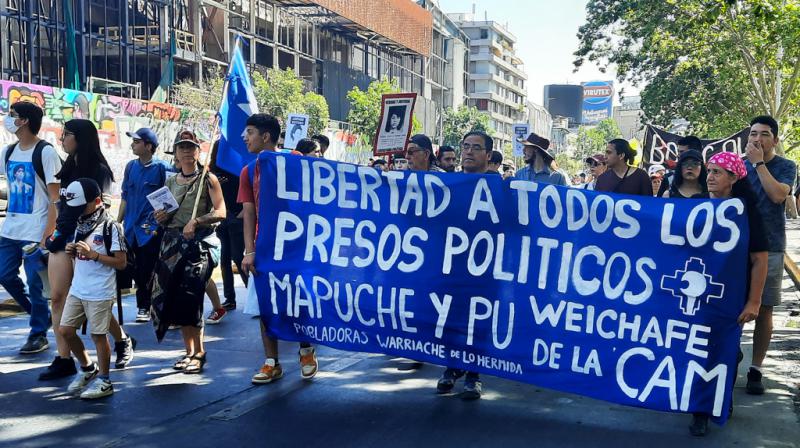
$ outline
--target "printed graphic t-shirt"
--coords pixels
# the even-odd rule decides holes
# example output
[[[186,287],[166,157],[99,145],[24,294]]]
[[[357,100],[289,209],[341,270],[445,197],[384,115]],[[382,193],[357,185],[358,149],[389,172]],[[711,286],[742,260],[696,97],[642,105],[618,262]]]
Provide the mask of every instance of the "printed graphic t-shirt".
[[[0,236],[14,240],[37,242],[41,240],[46,224],[48,207],[50,202],[46,185],[36,174],[32,160],[34,146],[22,149],[18,144],[10,158],[7,166],[3,166],[9,146],[0,151],[0,174],[5,174],[7,178],[8,192],[8,206],[7,215],[0,231]],[[56,151],[50,144],[43,148],[42,155],[42,162],[46,183],[59,183],[55,176],[61,168],[61,161]]]
[[[112,299],[116,298],[116,270],[100,262],[76,257],[73,279],[69,294],[82,300],[93,301],[99,301]],[[102,255],[108,255],[103,237],[104,222],[100,222],[88,237],[84,240],[92,250]],[[111,252],[124,250],[120,242],[121,225],[114,223],[111,227]]]

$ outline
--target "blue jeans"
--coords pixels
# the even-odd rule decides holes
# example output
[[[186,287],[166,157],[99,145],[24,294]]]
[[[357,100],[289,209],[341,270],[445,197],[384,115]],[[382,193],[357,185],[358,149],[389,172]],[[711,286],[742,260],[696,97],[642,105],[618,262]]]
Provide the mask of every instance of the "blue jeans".
[[[38,272],[33,269],[32,263],[27,262],[23,263],[23,247],[32,242],[13,240],[0,236],[0,284],[26,312],[30,314],[30,336],[46,335],[51,319],[47,300],[43,295],[43,284]],[[24,264],[27,281],[28,291],[26,292],[25,285],[19,275],[20,264]]]

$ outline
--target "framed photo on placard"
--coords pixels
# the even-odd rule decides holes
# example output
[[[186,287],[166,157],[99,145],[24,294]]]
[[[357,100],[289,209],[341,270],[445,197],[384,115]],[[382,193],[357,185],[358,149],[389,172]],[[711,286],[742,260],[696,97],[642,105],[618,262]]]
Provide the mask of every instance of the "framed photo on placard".
[[[399,93],[397,94],[383,94],[382,99],[381,110],[373,148],[374,155],[379,156],[405,152],[407,141],[410,136],[412,124],[413,111],[417,93]]]

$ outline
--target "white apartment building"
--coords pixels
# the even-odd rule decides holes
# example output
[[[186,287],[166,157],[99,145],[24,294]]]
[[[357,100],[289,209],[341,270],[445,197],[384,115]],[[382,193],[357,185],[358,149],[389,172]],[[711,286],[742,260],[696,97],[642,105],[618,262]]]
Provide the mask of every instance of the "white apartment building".
[[[523,70],[523,63],[513,50],[516,39],[506,28],[497,22],[488,20],[476,21],[473,13],[457,14],[447,14],[451,19],[459,25],[469,38],[469,68],[468,105],[474,106],[490,115],[491,124],[495,131],[495,145],[499,151],[504,145],[513,141],[514,136],[512,130],[513,123],[526,122],[527,76]]]

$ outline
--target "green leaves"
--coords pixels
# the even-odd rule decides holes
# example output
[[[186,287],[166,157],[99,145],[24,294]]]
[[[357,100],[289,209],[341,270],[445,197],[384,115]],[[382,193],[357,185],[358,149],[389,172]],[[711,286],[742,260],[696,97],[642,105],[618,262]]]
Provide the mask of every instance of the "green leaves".
[[[347,93],[347,98],[350,103],[350,110],[348,113],[348,120],[352,127],[353,132],[360,135],[363,141],[370,142],[374,139],[380,116],[381,101],[382,95],[392,93],[397,93],[401,92],[397,79],[384,77],[382,79],[371,82],[366,91],[362,91],[357,85]],[[421,124],[416,117],[412,117],[412,134],[421,132],[422,128]]]
[[[726,135],[741,130],[753,115],[765,113],[775,116],[787,131],[800,112],[798,105],[800,73],[800,0],[590,0],[587,6],[587,20],[578,33],[580,43],[576,53],[576,68],[588,60],[604,66],[616,65],[619,79],[642,87],[642,103],[646,121],[668,127],[673,120],[683,118],[690,122],[692,131],[706,137]]]
[[[457,109],[448,108],[444,111],[443,124],[443,136],[444,144],[458,148],[463,137],[466,133],[473,130],[485,132],[491,136],[494,132],[490,124],[490,120],[488,114],[480,112],[477,108],[462,105]]]
[[[310,116],[309,135],[320,133],[327,127],[329,119],[329,110],[325,98],[313,92],[303,92],[303,81],[290,69],[283,70],[273,69],[268,69],[266,78],[260,72],[254,72],[252,76],[254,91],[260,111],[275,116],[284,124],[289,114],[295,113],[304,114]]]
[[[621,131],[616,123],[613,119],[609,118],[600,122],[595,126],[580,126],[578,130],[576,150],[574,158],[581,161],[595,154],[605,152],[608,141],[613,139],[622,137]]]
[[[303,92],[303,81],[291,70],[268,69],[266,77],[259,72],[252,73],[251,77],[254,93],[260,112],[276,116],[284,125],[289,114],[294,113],[304,114],[310,116],[309,135],[321,133],[328,126],[329,118],[329,108],[324,97],[313,92]],[[205,81],[205,85],[202,89],[188,81],[179,82],[174,87],[176,102],[180,105],[187,106],[204,114],[218,110],[224,82],[224,74],[220,71],[211,74]]]

